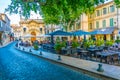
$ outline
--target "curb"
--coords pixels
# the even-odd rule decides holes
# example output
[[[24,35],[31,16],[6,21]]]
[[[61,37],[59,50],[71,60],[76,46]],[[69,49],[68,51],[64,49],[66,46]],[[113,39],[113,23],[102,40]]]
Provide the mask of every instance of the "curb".
[[[0,47],[1,48],[5,47],[13,42],[12,40],[11,42],[9,42],[1,46]]]
[[[16,49],[23,52],[32,54],[33,55],[41,58],[49,61],[57,64],[62,65],[75,70],[83,73],[86,74],[90,75],[97,78],[101,78],[103,80],[120,80],[117,78],[109,76],[99,73],[93,72],[95,71],[90,71],[86,69],[81,68],[74,66],[64,63],[61,61],[57,60],[57,58],[55,59],[51,59],[38,54],[34,54],[33,52],[24,51],[16,47],[14,48]]]

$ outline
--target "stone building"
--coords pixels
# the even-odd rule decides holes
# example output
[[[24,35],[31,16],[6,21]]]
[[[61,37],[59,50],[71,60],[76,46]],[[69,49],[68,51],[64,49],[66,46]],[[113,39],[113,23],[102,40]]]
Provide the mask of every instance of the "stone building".
[[[40,39],[36,37],[39,35],[45,34],[44,25],[44,23],[42,19],[26,19],[28,20],[24,19],[21,19],[19,23],[21,27],[21,35],[22,33],[21,37],[29,34],[29,35],[33,35],[30,37],[30,41],[34,41]]]
[[[6,14],[0,13],[0,43],[3,44],[8,43],[6,42],[10,41],[11,28],[10,24],[10,20]]]
[[[22,32],[20,31],[22,31],[20,26],[16,24],[11,24],[12,30],[12,31],[14,34],[14,38],[18,40],[18,38],[19,40],[22,35]]]

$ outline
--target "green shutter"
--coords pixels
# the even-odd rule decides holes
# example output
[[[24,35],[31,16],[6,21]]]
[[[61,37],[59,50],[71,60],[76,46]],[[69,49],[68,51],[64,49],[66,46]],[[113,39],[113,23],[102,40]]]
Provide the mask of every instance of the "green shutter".
[[[113,27],[114,25],[113,18],[111,18],[110,21],[110,26]]]
[[[97,30],[99,27],[99,23],[100,22],[96,21],[96,26]]]
[[[103,20],[103,24],[102,22],[103,26],[104,29],[106,26],[106,20]]]

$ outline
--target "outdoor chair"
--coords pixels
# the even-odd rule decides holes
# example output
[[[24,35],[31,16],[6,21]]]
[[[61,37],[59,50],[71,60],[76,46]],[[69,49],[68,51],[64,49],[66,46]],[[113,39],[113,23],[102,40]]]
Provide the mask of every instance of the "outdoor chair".
[[[119,55],[118,54],[114,54],[113,56],[112,54],[112,60],[113,64],[116,62],[120,63],[119,62]]]

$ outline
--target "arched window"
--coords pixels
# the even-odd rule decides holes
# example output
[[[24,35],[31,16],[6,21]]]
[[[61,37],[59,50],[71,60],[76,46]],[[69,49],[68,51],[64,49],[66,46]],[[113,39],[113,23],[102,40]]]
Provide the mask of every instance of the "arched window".
[[[42,28],[40,28],[40,32],[42,33]]]
[[[26,32],[26,28],[23,28],[23,31]]]

